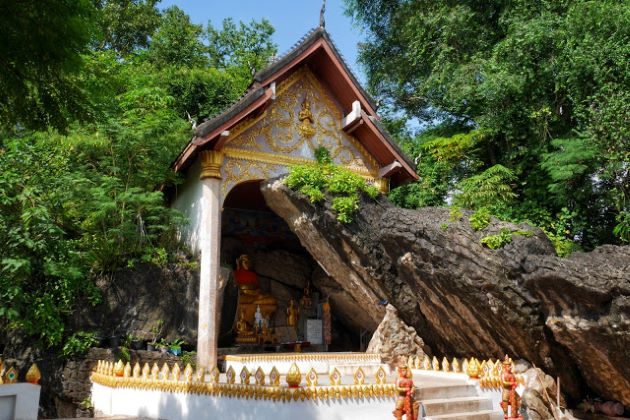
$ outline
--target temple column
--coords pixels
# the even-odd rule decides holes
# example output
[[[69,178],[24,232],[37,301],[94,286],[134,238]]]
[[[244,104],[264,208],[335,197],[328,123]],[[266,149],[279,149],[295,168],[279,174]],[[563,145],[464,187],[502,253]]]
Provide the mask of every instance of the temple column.
[[[218,319],[220,275],[221,214],[221,175],[220,171],[223,160],[223,153],[219,151],[202,151],[201,156],[201,169],[200,182],[202,183],[200,249],[201,256],[200,261],[199,314],[198,325],[197,366],[210,369],[217,365],[217,345],[219,329]]]

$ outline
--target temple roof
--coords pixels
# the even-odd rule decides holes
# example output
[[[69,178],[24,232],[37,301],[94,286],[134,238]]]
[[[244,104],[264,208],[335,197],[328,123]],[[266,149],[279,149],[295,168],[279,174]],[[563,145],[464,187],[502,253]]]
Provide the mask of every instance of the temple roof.
[[[295,44],[287,53],[271,62],[268,66],[255,74],[251,85],[237,101],[224,111],[210,120],[204,122],[197,127],[191,140],[173,163],[172,168],[177,171],[183,170],[189,165],[200,150],[221,149],[227,139],[220,135],[250,115],[261,112],[275,97],[275,85],[300,66],[305,65],[326,85],[346,112],[353,110],[353,102],[358,101],[361,109],[346,131],[353,134],[383,167],[387,166],[393,168],[387,176],[396,179],[396,185],[417,178],[413,164],[396,145],[387,132],[378,121],[374,102],[367,92],[363,89],[341,56],[327,32],[321,26],[310,31]]]

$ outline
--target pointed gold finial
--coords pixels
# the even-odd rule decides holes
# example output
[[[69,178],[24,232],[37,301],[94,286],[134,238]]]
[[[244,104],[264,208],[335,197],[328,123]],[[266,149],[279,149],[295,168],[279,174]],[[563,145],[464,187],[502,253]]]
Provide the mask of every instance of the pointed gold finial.
[[[458,373],[462,372],[461,371],[461,367],[459,362],[457,358],[453,358],[451,364],[453,372]]]
[[[314,368],[311,368],[306,376],[306,382],[308,387],[316,387],[318,384],[318,375]]]
[[[151,372],[151,369],[148,363],[146,361],[142,369],[142,378],[144,379],[148,379]]]
[[[297,387],[299,386],[301,382],[302,376],[296,363],[294,362],[291,366],[285,378],[286,381],[290,388],[291,387]]]
[[[153,366],[152,366],[150,374],[150,378],[155,381],[156,380],[159,378],[159,374],[160,370],[158,365],[157,362],[154,362]]]
[[[450,364],[446,357],[443,357],[442,364],[441,364],[443,372],[449,372],[450,370]]]
[[[192,382],[194,372],[192,367],[190,363],[188,363],[185,368],[184,371],[184,377],[185,381],[189,383]]]
[[[124,365],[121,359],[120,358],[116,364],[115,364],[114,368],[114,372],[115,376],[122,377],[124,373]]]
[[[432,360],[432,369],[435,371],[439,371],[440,369],[440,365],[438,360],[436,356],[434,356]]]
[[[158,378],[162,380],[166,381],[170,379],[170,374],[171,372],[167,362],[165,362],[161,370],[160,370]]]
[[[127,378],[131,377],[132,370],[131,366],[129,362],[127,362],[124,367],[123,372],[123,377]]]
[[[422,369],[427,370],[431,370],[431,362],[429,356],[425,354],[422,363]]]
[[[175,381],[179,381],[181,376],[181,370],[178,363],[175,363],[172,370],[172,379]]]
[[[141,374],[141,368],[139,362],[136,362],[133,368],[132,375],[133,378],[140,378]]]

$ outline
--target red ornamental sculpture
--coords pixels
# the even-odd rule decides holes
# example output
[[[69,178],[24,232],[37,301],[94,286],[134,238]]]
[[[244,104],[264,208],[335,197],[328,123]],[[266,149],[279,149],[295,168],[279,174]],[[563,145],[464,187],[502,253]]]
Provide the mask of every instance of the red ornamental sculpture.
[[[520,414],[520,403],[521,399],[516,390],[518,384],[516,375],[512,371],[512,360],[506,355],[503,362],[503,369],[501,374],[502,388],[503,386],[501,407],[503,410],[505,420],[522,420],[523,418]]]
[[[396,402],[396,407],[393,413],[395,419],[400,420],[405,416],[406,420],[417,420],[419,409],[419,403],[415,401],[414,397],[415,389],[411,376],[411,372],[405,364],[401,364],[398,368],[398,377],[396,381],[396,386],[398,394],[398,398]]]

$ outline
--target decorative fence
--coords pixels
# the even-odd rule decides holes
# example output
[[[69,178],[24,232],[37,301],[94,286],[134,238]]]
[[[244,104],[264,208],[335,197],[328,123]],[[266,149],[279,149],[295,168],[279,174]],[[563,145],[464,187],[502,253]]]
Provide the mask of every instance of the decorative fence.
[[[91,377],[94,383],[113,388],[133,388],[147,390],[156,390],[175,393],[181,393],[261,400],[270,400],[282,402],[315,400],[378,398],[393,398],[396,393],[395,386],[387,383],[387,375],[382,367],[377,370],[372,383],[369,383],[361,367],[357,368],[352,378],[352,384],[342,384],[343,377],[337,369],[333,369],[328,375],[327,384],[320,384],[320,375],[312,368],[305,376],[305,384],[302,383],[302,374],[295,363],[285,377],[286,384],[280,384],[281,376],[275,366],[267,376],[259,367],[253,374],[244,366],[238,376],[238,384],[236,372],[231,367],[225,374],[225,382],[220,382],[221,375],[216,367],[209,372],[202,369],[195,371],[189,363],[182,371],[178,363],[170,366],[165,362],[160,369],[156,362],[151,367],[147,362],[142,368],[137,362],[133,367],[128,363],[124,364],[119,359],[118,363],[99,361]]]

